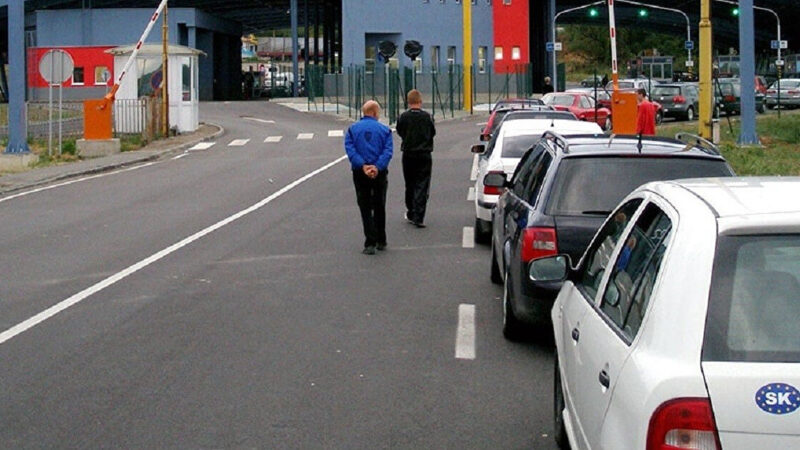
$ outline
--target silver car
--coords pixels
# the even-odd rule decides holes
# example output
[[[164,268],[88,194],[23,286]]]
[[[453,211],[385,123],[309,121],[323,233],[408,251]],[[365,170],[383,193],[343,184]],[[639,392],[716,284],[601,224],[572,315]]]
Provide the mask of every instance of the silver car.
[[[796,78],[792,79],[784,79],[780,81],[780,106],[782,107],[795,108],[800,107],[800,79]],[[773,109],[779,104],[778,91],[778,82],[776,81],[768,88],[765,100],[766,104],[769,109]]]

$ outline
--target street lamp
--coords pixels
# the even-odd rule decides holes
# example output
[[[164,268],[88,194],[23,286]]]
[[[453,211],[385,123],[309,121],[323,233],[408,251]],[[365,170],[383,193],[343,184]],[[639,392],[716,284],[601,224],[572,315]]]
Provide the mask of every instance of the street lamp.
[[[777,23],[777,43],[778,41],[777,50],[777,57],[778,61],[781,61],[782,52],[781,51],[781,25],[780,18],[774,10],[767,8],[753,5],[753,9],[765,11],[770,13],[774,15],[776,19]],[[739,14],[738,2],[731,0],[714,0],[722,3],[731,4],[737,7],[732,10],[732,14],[737,17]]]
[[[553,50],[552,53],[552,79],[554,91],[557,91],[557,53],[555,48],[556,42],[556,22],[558,17],[564,14],[588,8],[591,8],[588,13],[590,17],[596,17],[600,14],[597,9],[592,7],[603,4],[605,4],[605,0],[600,0],[581,6],[568,9],[561,11],[554,15],[551,26]]]

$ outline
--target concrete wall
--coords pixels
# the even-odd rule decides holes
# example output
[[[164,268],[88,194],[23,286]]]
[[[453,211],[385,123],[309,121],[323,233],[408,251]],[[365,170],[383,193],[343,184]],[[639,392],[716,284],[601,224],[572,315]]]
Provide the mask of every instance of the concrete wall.
[[[447,47],[456,46],[456,64],[461,64],[463,60],[462,20],[463,5],[453,0],[427,0],[343,0],[342,20],[343,38],[342,61],[344,67],[353,64],[360,65],[365,63],[365,46],[384,38],[391,39],[398,47],[398,59],[401,65],[410,67],[411,63],[403,53],[403,47],[406,40],[418,40],[424,47],[421,58],[425,67],[431,66],[431,48],[436,45],[440,47],[439,66],[444,67],[447,62]],[[486,0],[478,0],[472,7],[472,17],[473,63],[477,65],[478,47],[483,46],[491,53],[493,44],[492,5]],[[487,58],[487,63],[491,63],[491,58]]]

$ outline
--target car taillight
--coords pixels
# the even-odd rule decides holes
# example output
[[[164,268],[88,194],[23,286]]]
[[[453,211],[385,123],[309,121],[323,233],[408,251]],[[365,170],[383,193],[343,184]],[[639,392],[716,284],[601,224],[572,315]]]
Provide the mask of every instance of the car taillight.
[[[729,102],[733,102],[735,101],[735,97],[731,95],[726,95],[724,98],[725,101]]]
[[[524,230],[523,234],[521,256],[522,261],[526,263],[535,259],[558,254],[557,245],[556,232],[554,228],[531,227]]]
[[[678,104],[682,104],[686,102],[685,97],[681,96],[682,95],[678,95],[673,97],[673,103]]]
[[[697,449],[702,450],[721,450],[716,427],[712,413],[710,401],[708,398],[681,398],[668,401],[660,405],[651,417],[648,430],[647,443],[647,450]]]
[[[766,91],[769,94],[776,94],[777,92],[778,91],[774,89],[770,89]]]
[[[502,194],[502,188],[500,187],[490,186],[486,186],[484,183],[483,192],[486,195],[498,195]],[[492,174],[502,174],[505,172],[499,171],[491,171],[487,173],[487,175]],[[485,181],[485,176],[484,179]]]
[[[789,90],[787,93],[790,95],[796,95],[800,94],[800,91],[796,90]]]

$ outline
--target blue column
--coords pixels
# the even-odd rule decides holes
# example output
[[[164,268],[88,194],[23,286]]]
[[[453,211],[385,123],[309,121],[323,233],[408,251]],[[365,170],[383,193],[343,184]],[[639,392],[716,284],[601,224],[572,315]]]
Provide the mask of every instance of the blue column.
[[[551,36],[555,36],[554,30],[552,30],[554,19],[556,12],[556,0],[550,0],[549,4],[548,19],[548,27],[550,28],[547,33],[547,34],[549,40]],[[547,76],[551,76],[552,80],[552,85],[555,86],[556,84],[556,77],[557,69],[554,65],[555,58],[548,54],[546,59],[547,61],[547,66],[549,70],[545,72]]]
[[[8,59],[10,72],[9,77],[9,110],[8,114],[9,134],[9,142],[5,153],[29,153],[27,142],[27,124],[25,114],[26,73],[25,54],[24,13],[24,1],[8,1]]]
[[[298,0],[291,0],[290,5],[291,24],[292,46],[292,65],[294,82],[292,83],[293,87],[293,91],[292,93],[293,97],[297,97],[298,93],[299,76],[298,59],[299,50],[298,39]]]
[[[754,17],[753,0],[739,0],[739,12],[740,67],[741,87],[741,128],[738,145],[760,145],[760,141],[756,132],[755,119],[755,85],[754,81],[755,71],[754,28]]]

